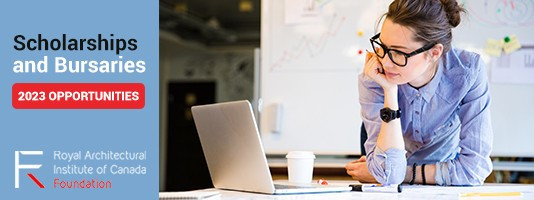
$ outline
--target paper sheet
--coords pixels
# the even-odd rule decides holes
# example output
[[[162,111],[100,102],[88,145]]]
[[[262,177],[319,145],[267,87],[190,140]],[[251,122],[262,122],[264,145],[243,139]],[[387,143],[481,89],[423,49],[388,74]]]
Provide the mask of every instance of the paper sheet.
[[[508,54],[513,52],[516,51],[521,48],[521,45],[517,36],[513,35],[512,35],[508,37],[509,41],[508,42],[504,42],[503,45],[504,52]]]
[[[288,24],[311,23],[321,22],[321,18],[320,7],[321,5],[319,1],[313,0],[285,0],[285,23]]]
[[[528,48],[523,48],[510,54],[504,54],[497,58],[493,58],[491,62],[491,78],[492,82],[505,83],[534,84],[534,47],[530,47]]]
[[[484,52],[489,55],[495,57],[499,57],[501,54],[503,46],[503,40],[488,39],[486,42],[485,49],[484,47]]]

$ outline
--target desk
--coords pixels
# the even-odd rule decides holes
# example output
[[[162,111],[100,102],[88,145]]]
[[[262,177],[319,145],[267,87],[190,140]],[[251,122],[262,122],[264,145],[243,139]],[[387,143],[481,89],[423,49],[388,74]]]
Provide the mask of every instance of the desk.
[[[403,192],[394,194],[384,193],[370,193],[354,192],[332,193],[311,194],[289,195],[269,195],[243,192],[214,189],[206,189],[200,191],[219,191],[221,194],[221,200],[239,200],[248,199],[271,200],[283,200],[306,199],[316,200],[329,199],[349,200],[356,199],[373,199],[414,200],[442,200],[460,199],[459,194],[461,193],[478,192],[524,192],[522,197],[489,197],[489,199],[534,199],[534,185],[516,184],[485,184],[484,186],[468,187],[445,187],[441,186],[403,185]],[[468,198],[460,198],[463,199],[488,199],[488,197],[470,197]],[[331,183],[334,184],[345,184],[345,181],[336,182]]]

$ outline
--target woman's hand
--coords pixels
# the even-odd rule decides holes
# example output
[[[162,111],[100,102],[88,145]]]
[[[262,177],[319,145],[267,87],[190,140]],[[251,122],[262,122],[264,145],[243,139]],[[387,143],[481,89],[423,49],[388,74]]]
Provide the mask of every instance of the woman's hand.
[[[367,52],[366,56],[366,60],[364,70],[365,75],[369,77],[381,86],[384,90],[385,91],[397,87],[397,85],[393,83],[391,83],[387,80],[383,70],[384,70],[382,65],[378,59],[377,55],[373,53],[369,52]]]
[[[363,183],[375,183],[377,182],[375,178],[371,175],[367,167],[366,158],[365,156],[361,156],[360,159],[347,163],[345,167],[348,175],[349,174],[354,179],[359,181]]]

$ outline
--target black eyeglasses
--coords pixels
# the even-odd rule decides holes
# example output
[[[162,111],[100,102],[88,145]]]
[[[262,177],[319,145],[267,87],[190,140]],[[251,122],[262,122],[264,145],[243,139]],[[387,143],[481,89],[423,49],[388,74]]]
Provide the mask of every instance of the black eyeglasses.
[[[405,53],[401,51],[387,48],[387,47],[376,40],[380,37],[380,33],[378,33],[370,39],[371,44],[376,55],[381,58],[384,58],[386,54],[387,53],[391,61],[397,65],[403,67],[407,65],[407,62],[408,58],[428,50],[432,48],[435,44],[435,43],[428,44],[410,53]]]

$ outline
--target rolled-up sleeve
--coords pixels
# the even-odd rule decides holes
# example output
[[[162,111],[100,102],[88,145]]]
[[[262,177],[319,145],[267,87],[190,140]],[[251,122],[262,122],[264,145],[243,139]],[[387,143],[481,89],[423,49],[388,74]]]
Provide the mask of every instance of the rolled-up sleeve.
[[[461,150],[454,159],[444,162],[436,163],[436,174],[435,178],[438,185],[481,185],[492,170],[492,164],[489,156],[491,152],[493,140],[493,135],[489,109],[490,103],[490,99],[487,76],[484,63],[477,56],[474,61],[477,65],[470,77],[473,83],[466,95],[461,102],[458,112],[461,121],[460,140],[459,146]]]
[[[380,184],[398,184],[402,183],[405,177],[407,161],[406,160],[406,151],[402,149],[391,148],[384,151],[376,146],[376,143],[382,122],[379,116],[379,111],[384,105],[383,101],[384,97],[382,88],[377,84],[362,74],[359,75],[359,99],[361,106],[362,119],[368,136],[364,146],[367,153],[367,165],[370,172]]]
[[[407,163],[405,155],[406,151],[395,148],[391,148],[384,152],[384,151],[379,148],[375,146],[374,151],[367,154],[367,165],[370,172],[380,184],[399,184],[403,182],[405,178],[406,170],[406,163]]]

